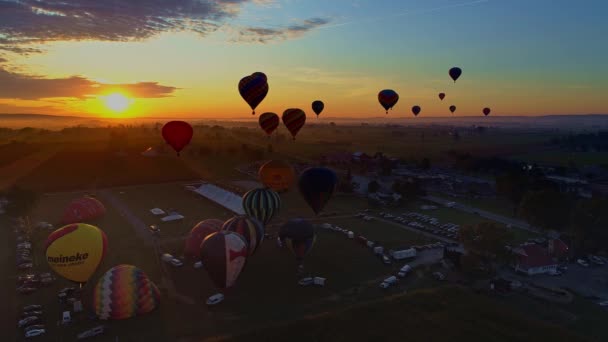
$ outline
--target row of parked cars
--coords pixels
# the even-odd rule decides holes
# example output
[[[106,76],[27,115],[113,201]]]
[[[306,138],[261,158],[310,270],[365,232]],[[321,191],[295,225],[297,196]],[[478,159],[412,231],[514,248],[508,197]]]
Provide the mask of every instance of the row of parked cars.
[[[17,324],[18,328],[22,329],[24,334],[24,338],[30,338],[42,335],[44,335],[46,332],[45,326],[42,321],[43,309],[41,305],[29,305],[24,307],[20,318]]]
[[[51,285],[56,279],[51,273],[46,272],[38,274],[30,273],[17,276],[17,292],[21,294],[29,294],[35,292],[38,288],[43,287],[47,287]]]
[[[457,240],[460,227],[459,225],[451,223],[445,223],[441,224],[438,219],[427,215],[415,212],[406,212],[399,216],[396,216],[389,213],[385,213],[381,212],[379,215],[387,219],[392,219],[396,222],[437,235],[440,235],[452,239]]]

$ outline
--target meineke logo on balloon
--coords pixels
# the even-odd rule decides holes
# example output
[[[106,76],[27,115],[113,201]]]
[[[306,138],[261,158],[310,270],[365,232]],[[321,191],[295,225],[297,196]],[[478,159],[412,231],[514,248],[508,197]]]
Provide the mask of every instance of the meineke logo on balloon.
[[[61,254],[58,256],[47,256],[47,261],[57,267],[75,266],[76,265],[84,264],[89,255],[88,253],[77,253],[70,256],[65,256]]]

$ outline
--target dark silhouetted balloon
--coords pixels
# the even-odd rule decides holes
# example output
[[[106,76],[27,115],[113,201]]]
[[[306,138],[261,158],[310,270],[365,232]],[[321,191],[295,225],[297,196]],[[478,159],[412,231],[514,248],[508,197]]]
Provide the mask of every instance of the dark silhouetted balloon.
[[[162,135],[165,141],[176,151],[178,156],[180,155],[180,151],[187,145],[189,144],[192,138],[193,134],[193,130],[192,126],[188,123],[183,121],[170,121],[163,126],[162,131]]]
[[[300,130],[304,126],[306,119],[306,115],[303,110],[296,108],[290,108],[285,110],[282,116],[282,120],[284,124],[291,134],[294,141],[296,136]]]
[[[413,106],[412,109],[413,114],[416,116],[421,112],[421,107],[416,105],[417,106]]]
[[[301,265],[304,258],[312,249],[316,240],[316,236],[313,225],[309,221],[299,218],[291,219],[281,226],[279,232],[279,239],[282,240],[295,256],[299,265]]]
[[[191,258],[199,258],[200,250],[200,246],[203,240],[209,235],[221,230],[224,221],[216,219],[207,219],[202,221],[201,221],[193,227],[188,236],[185,243],[184,255]]]
[[[450,77],[456,82],[457,79],[461,76],[462,72],[462,70],[458,67],[454,67],[450,69],[449,72]]]
[[[304,170],[300,176],[298,184],[300,192],[305,200],[317,215],[322,210],[331,198],[334,192],[338,182],[338,178],[335,172],[329,168],[321,167],[315,167]]]
[[[264,99],[269,91],[269,87],[266,75],[260,72],[257,72],[253,74],[245,77],[240,80],[238,86],[239,92],[243,99],[248,103],[252,110],[252,115],[256,114],[255,113],[255,109]]]
[[[387,113],[385,114],[388,114],[388,110],[393,108],[392,107],[398,102],[399,98],[399,95],[393,90],[389,89],[385,89],[385,90],[380,91],[378,95],[378,100]]]
[[[454,113],[456,110],[456,106],[453,105],[449,107],[449,110],[452,112],[450,113]]]
[[[259,118],[259,124],[260,126],[266,133],[269,136],[278,128],[279,124],[279,116],[276,114],[271,112],[268,112],[261,114]]]
[[[439,93],[439,95],[438,95],[441,101],[442,100],[445,98],[445,93]]]
[[[322,101],[318,100],[317,100],[312,103],[312,109],[318,117],[324,109],[324,104]]]
[[[486,108],[483,109],[483,114],[486,116],[490,114],[491,110],[491,109],[486,107]]]

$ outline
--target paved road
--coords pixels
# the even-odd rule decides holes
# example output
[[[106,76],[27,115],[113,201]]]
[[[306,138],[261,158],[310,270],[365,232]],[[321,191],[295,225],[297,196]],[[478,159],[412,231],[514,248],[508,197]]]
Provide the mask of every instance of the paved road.
[[[433,202],[439,204],[443,206],[450,202],[454,202],[455,204],[452,208],[473,214],[477,214],[482,217],[520,229],[535,233],[540,233],[539,229],[531,226],[527,223],[523,221],[508,217],[500,215],[490,212],[461,204],[460,203],[444,199],[439,197],[429,195],[420,197],[425,200]]]

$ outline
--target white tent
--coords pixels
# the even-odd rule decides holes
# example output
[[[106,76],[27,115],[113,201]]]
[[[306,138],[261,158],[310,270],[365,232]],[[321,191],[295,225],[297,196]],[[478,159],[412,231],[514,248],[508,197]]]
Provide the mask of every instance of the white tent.
[[[244,215],[245,213],[242,206],[242,200],[241,196],[212,184],[203,184],[197,188],[194,192],[199,194],[204,197],[239,215]]]
[[[179,214],[174,214],[172,215],[166,216],[162,218],[161,217],[161,221],[166,222],[176,221],[179,220],[184,219],[184,216],[183,216]]]
[[[149,211],[154,215],[164,215],[165,213],[166,212],[159,208],[154,208]]]

